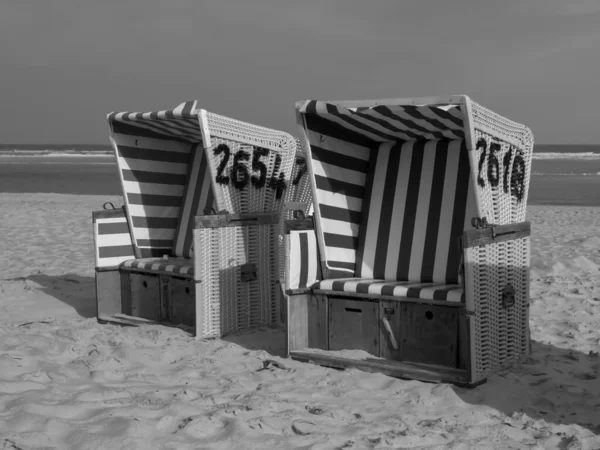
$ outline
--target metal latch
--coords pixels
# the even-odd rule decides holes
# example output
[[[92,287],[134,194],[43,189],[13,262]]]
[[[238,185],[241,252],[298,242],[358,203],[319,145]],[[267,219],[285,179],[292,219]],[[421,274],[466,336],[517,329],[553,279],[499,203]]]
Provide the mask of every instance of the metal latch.
[[[508,284],[503,288],[502,293],[502,305],[504,309],[507,309],[515,305],[515,291],[514,287],[510,284]]]
[[[241,281],[244,282],[248,282],[253,281],[257,279],[257,265],[254,263],[246,263],[241,266]]]

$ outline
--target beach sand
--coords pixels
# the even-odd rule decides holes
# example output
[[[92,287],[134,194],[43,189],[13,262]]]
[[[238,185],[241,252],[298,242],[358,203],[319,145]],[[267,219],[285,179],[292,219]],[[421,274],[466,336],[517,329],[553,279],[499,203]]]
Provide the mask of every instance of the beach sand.
[[[533,353],[526,361],[489,378],[487,383],[474,389],[396,379],[354,370],[338,371],[282,358],[285,337],[282,329],[264,329],[219,340],[195,340],[181,329],[159,326],[124,328],[96,323],[91,211],[101,209],[108,197],[47,194],[0,194],[0,256],[0,449],[356,449],[379,448],[478,449],[600,449],[600,208],[538,206],[527,209],[532,223],[531,318]],[[270,359],[282,365],[264,363]]]

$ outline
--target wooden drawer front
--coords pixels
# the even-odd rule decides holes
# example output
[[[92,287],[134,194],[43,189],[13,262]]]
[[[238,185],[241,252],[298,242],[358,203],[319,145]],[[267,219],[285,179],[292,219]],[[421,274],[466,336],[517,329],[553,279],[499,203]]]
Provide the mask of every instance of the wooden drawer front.
[[[380,356],[389,359],[403,361],[433,364],[454,367],[458,367],[458,329],[459,309],[455,307],[449,307],[433,305],[425,305],[413,303],[403,303],[392,301],[380,301],[380,305],[381,328],[380,326],[381,351]],[[383,319],[387,319],[398,347],[394,349],[394,343],[386,327]]]
[[[170,279],[170,288],[167,309],[168,321],[174,325],[183,324],[191,327],[195,327],[195,286],[193,280],[182,279],[174,277]]]
[[[375,356],[379,355],[379,306],[377,302],[354,300],[335,298],[329,298],[329,350],[337,350],[356,349],[363,350]]]
[[[130,280],[131,300],[131,316],[159,321],[161,317],[159,278],[157,275],[146,274],[130,273],[129,276]]]

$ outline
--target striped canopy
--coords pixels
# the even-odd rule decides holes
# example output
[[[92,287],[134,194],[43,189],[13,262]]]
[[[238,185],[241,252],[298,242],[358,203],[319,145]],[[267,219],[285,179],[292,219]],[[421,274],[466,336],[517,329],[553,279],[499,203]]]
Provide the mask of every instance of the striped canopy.
[[[130,128],[144,129],[143,135],[147,137],[169,137],[193,143],[202,142],[202,136],[198,118],[197,101],[187,101],[170,110],[140,113],[141,112],[112,112],[108,114],[107,118],[112,128],[115,132],[122,132],[127,134],[139,134],[139,131],[132,133]]]
[[[360,141],[385,142],[391,142],[442,139],[461,139],[465,137],[463,112],[458,104],[438,105],[380,105],[369,107],[349,108],[323,101],[309,100],[299,110],[312,124],[309,128],[316,132],[321,127],[331,136],[333,126],[364,136]]]

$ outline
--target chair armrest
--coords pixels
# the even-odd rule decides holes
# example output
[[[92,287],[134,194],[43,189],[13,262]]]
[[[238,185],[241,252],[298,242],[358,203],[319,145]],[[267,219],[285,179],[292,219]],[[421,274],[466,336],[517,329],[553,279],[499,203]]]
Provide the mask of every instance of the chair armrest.
[[[313,226],[312,219],[301,219],[303,220],[285,221],[285,236],[284,240],[285,250],[285,292],[292,295],[308,291],[313,284],[321,278],[320,270],[319,257],[316,235]]]
[[[118,209],[93,211],[92,216],[93,221],[94,237],[95,270],[99,271],[114,270],[118,268],[122,262],[135,258],[129,226],[124,210],[120,208]]]

